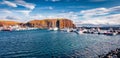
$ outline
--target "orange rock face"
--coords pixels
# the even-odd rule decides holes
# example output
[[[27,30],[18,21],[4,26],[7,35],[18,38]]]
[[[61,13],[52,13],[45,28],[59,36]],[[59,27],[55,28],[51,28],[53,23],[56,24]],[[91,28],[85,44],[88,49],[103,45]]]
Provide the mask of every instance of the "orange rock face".
[[[74,28],[75,26],[72,21],[67,19],[62,19],[64,20],[59,20],[59,27],[60,29],[65,28]]]
[[[0,26],[10,26],[19,25],[19,23],[14,21],[0,21]]]
[[[43,28],[46,28],[47,26],[47,22],[44,20],[34,20],[32,21],[31,21],[25,24],[28,26],[31,27]]]
[[[26,23],[21,23],[13,21],[0,21],[0,26],[11,26],[18,25],[22,27],[35,27],[44,29],[57,27],[61,29],[64,28],[74,28],[75,26],[71,20],[65,19],[45,19],[43,20],[33,20]]]
[[[33,27],[44,28],[42,29],[47,28],[52,28],[57,27],[61,29],[64,28],[74,28],[75,26],[71,20],[65,19],[46,19],[42,20],[34,20],[27,23],[25,24],[30,27]]]

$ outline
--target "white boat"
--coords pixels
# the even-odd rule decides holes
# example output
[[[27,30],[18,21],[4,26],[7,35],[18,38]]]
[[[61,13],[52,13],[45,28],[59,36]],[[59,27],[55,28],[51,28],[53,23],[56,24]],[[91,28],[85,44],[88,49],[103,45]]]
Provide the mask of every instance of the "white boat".
[[[68,32],[73,32],[74,31],[75,33],[76,29],[68,28],[63,28],[65,29],[60,29],[61,31]]]
[[[87,32],[87,29],[84,29],[81,31],[86,32]]]
[[[0,32],[3,28],[4,27],[0,27]]]
[[[70,32],[72,30],[68,29],[67,28],[67,32]]]
[[[83,31],[81,30],[77,32],[79,33],[77,34],[83,34]]]
[[[80,29],[76,32],[79,34],[87,33],[89,31],[86,29]]]
[[[78,34],[83,34],[83,31],[81,30],[77,31],[74,32]]]
[[[113,35],[117,35],[119,33],[115,32],[114,31]]]
[[[48,30],[53,30],[53,28],[49,28]]]
[[[119,33],[117,32],[107,32],[103,34],[108,35],[112,35],[110,36],[114,35],[117,35]]]
[[[52,29],[55,31],[57,31],[59,29],[56,27]]]
[[[50,28],[47,30],[53,31],[57,31],[59,29],[56,27],[54,28]]]

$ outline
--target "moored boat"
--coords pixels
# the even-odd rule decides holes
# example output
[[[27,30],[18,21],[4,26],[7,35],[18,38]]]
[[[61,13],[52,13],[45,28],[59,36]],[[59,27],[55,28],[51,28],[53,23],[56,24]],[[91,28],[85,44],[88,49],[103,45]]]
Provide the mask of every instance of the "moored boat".
[[[10,28],[6,29],[2,29],[1,31],[12,31],[12,29],[8,29]]]
[[[56,27],[52,29],[55,31],[57,31],[59,29]]]
[[[59,29],[56,27],[54,28],[50,28],[47,30],[53,31],[57,31]]]
[[[110,36],[119,34],[116,32],[108,32],[103,34],[107,35],[111,35]]]
[[[77,34],[83,34],[83,31],[81,30],[77,32],[79,33]]]
[[[49,28],[48,30],[53,30],[53,28]]]

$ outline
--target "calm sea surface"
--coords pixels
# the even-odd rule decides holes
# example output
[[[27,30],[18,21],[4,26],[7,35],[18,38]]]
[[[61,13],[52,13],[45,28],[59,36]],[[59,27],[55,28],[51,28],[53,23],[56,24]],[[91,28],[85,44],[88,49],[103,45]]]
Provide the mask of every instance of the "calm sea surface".
[[[22,58],[55,58],[70,58],[74,57],[83,58],[97,58],[97,55],[100,55],[104,53],[104,54],[111,50],[115,49],[116,48],[120,48],[120,35],[112,36],[101,35],[93,34],[85,34],[79,35],[75,33],[69,33],[60,31],[56,31],[40,30],[32,30],[30,31],[20,31],[6,32],[0,31],[0,58],[4,57],[7,58],[11,57]]]

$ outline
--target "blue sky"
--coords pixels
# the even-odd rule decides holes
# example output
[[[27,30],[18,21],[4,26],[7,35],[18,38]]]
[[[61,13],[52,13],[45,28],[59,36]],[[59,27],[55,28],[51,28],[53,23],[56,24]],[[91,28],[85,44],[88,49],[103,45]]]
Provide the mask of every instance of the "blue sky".
[[[13,20],[22,22],[26,22],[30,20],[37,19],[42,20],[40,19],[53,18],[66,18],[72,20],[74,23],[79,24],[120,24],[119,21],[120,23],[120,0],[0,0],[0,19],[3,20]]]

